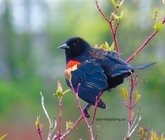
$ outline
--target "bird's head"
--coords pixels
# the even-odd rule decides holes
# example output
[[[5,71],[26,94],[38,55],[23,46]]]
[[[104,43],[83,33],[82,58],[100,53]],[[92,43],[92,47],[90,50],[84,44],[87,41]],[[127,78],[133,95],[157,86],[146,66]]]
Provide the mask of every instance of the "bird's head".
[[[72,58],[82,54],[90,50],[91,47],[90,46],[88,42],[83,39],[79,37],[72,37],[74,38],[69,38],[64,44],[58,47],[58,48],[65,49],[66,57],[68,58]]]

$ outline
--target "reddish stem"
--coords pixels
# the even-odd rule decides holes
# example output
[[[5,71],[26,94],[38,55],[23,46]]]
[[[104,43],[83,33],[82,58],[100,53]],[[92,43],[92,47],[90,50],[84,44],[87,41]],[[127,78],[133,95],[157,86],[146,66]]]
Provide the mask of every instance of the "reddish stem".
[[[98,0],[95,0],[95,3],[97,8],[100,13],[109,24],[110,22],[110,21],[104,13],[100,8],[98,4]]]
[[[80,124],[80,122],[84,119],[82,115],[76,120],[76,121],[71,128],[67,130],[60,136],[58,136],[53,138],[55,140],[59,139],[59,137],[60,137],[60,140],[64,139],[64,138],[68,135]],[[85,110],[89,110],[91,106],[89,105],[88,105],[83,109]]]
[[[59,97],[59,112],[58,125],[58,132],[59,140],[60,140],[61,132],[61,127],[62,113],[62,97]]]
[[[89,132],[91,140],[95,140],[94,139],[92,128],[89,124],[87,118],[86,118],[80,103],[78,95],[79,88],[81,84],[79,83],[77,87],[77,93],[74,89],[73,86],[71,81],[70,80],[70,85],[76,97],[76,100],[80,111],[82,116],[83,116],[83,120],[84,119],[86,124],[89,129]]]
[[[149,42],[159,31],[154,31],[150,36],[146,38],[145,42],[133,53],[126,61],[127,63],[134,59],[137,54],[144,48],[146,47],[146,46]],[[165,18],[164,16],[162,23],[163,24],[165,24]]]
[[[129,131],[132,127],[132,121],[133,117],[132,112],[133,111],[132,104],[132,98],[134,87],[134,78],[132,74],[131,77],[131,87],[129,97],[129,127],[128,125],[129,129]]]
[[[150,36],[146,38],[145,42],[133,53],[126,61],[127,63],[134,59],[137,54],[145,47],[148,43],[158,32],[159,31],[154,31]]]
[[[40,140],[42,140],[42,135],[40,127],[38,126],[37,130],[40,138]]]
[[[112,34],[115,46],[118,57],[120,58],[120,54],[119,51],[120,53],[118,43],[116,36],[116,33],[114,29],[114,26],[112,21],[109,22],[109,23],[111,30],[111,34]]]
[[[71,128],[67,130],[59,137],[59,136],[54,138],[54,140],[56,140],[60,138],[60,140],[64,139],[68,134],[69,136],[69,132],[70,134],[79,124],[83,119],[83,118],[82,114],[73,125],[72,128]]]
[[[100,96],[96,97],[96,99],[94,111],[91,124],[92,126],[95,120],[97,109],[98,102],[100,101],[100,97],[98,97]]]
[[[117,23],[115,30],[116,33],[117,31],[117,30],[120,24],[120,19]]]
[[[97,8],[100,13],[109,24],[110,25],[111,33],[113,37],[114,42],[118,57],[120,57],[120,55],[119,51],[120,53],[118,43],[116,36],[116,32],[114,32],[118,30],[116,29],[115,31],[113,21],[108,19],[102,10],[101,11],[99,4],[98,6],[98,1],[97,0],[95,1],[96,5]],[[117,12],[116,9],[115,12]],[[117,26],[117,28],[118,28],[118,27]]]
[[[96,98],[95,106],[92,120],[91,124],[92,126],[95,120],[97,110],[97,106],[100,100],[100,97],[103,95],[104,91],[100,92],[98,96]]]
[[[165,24],[165,16],[162,22],[162,24]]]

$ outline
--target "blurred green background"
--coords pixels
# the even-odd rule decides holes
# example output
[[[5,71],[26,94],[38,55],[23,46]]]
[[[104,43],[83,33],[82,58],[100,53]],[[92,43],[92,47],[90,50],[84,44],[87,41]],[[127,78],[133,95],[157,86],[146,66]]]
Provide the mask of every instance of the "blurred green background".
[[[65,66],[65,59],[63,51],[56,48],[71,36],[79,36],[84,38],[93,46],[96,44],[100,45],[106,40],[110,45],[112,42],[112,38],[110,34],[109,26],[99,13],[95,5],[94,0],[8,0],[0,0],[0,136],[7,133],[8,135],[4,140],[35,140],[39,139],[36,129],[34,124],[37,116],[41,114],[41,121],[44,126],[42,130],[44,139],[46,139],[48,130],[48,122],[43,112],[41,105],[39,92],[42,91],[45,98],[46,107],[52,117],[58,117],[58,100],[52,96],[56,90],[56,84],[59,79],[62,83],[64,89],[68,89],[65,83],[63,73]],[[165,131],[165,63],[165,27],[152,39],[148,45],[131,63],[133,65],[139,65],[157,61],[157,64],[146,70],[138,72],[141,81],[136,89],[140,92],[141,98],[134,110],[136,115],[139,106],[142,108],[140,114],[142,118],[139,126],[152,130],[156,130],[159,135]],[[119,11],[124,11],[124,18],[121,23],[117,35],[122,58],[126,59],[144,42],[145,38],[153,32],[154,20],[153,22],[154,15],[153,8],[155,7],[159,10],[158,19],[160,22],[165,14],[165,6],[161,1],[149,0],[134,0],[130,1],[126,1]],[[127,127],[128,113],[123,101],[120,91],[121,86],[129,89],[129,85],[127,79],[126,82],[112,91],[111,93],[104,94],[102,98],[108,106],[107,110],[98,109],[97,118],[125,118],[124,122],[110,121],[96,121],[93,127],[95,134],[96,130],[96,124],[101,126],[98,138],[102,140],[113,139],[123,139],[127,131]],[[70,120],[74,122],[80,115],[73,93],[70,92],[63,97],[63,131],[65,128],[65,122]],[[68,140],[79,139],[89,139],[87,128],[83,121],[67,138]],[[108,17],[113,10],[110,0],[99,1],[100,5]],[[132,135],[134,140],[138,139],[137,131]],[[82,101],[83,106],[86,104]],[[92,114],[92,110],[89,112]]]

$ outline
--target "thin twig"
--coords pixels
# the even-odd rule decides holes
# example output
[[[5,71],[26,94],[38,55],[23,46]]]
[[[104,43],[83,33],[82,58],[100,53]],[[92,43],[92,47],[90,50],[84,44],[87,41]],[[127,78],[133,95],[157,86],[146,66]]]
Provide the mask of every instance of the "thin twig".
[[[39,128],[37,128],[38,133],[40,138],[40,140],[43,140],[42,137],[41,129]]]
[[[62,113],[62,97],[59,97],[59,112],[58,125],[58,135],[61,136],[61,127]],[[60,140],[60,139],[59,138],[59,140]]]
[[[120,24],[121,20],[119,20],[116,25],[115,30],[116,33]]]
[[[49,126],[51,124],[51,120],[50,116],[49,116],[44,104],[44,95],[43,97],[42,92],[40,92],[41,97],[41,101],[42,107],[47,118],[49,122]]]
[[[42,92],[40,92],[41,98],[41,104],[45,114],[49,122],[49,131],[48,135],[47,140],[51,140],[52,133],[53,133],[56,128],[57,124],[57,123],[56,119],[52,120],[47,111],[45,107],[44,100],[44,95],[43,97]]]
[[[100,13],[108,23],[110,26],[111,32],[114,42],[116,50],[118,57],[120,57],[120,53],[118,43],[116,36],[116,32],[119,24],[118,23],[117,27],[115,31],[113,21],[112,19],[108,19],[104,13],[101,9],[98,3],[98,0],[95,0],[95,3],[97,8]],[[117,12],[115,9],[115,14]]]
[[[56,140],[60,138],[60,140],[64,139],[65,137],[66,139],[67,134],[68,136],[70,132],[71,133],[79,124],[83,119],[83,118],[82,114],[73,125],[70,129],[67,130],[59,137],[54,136],[52,140]]]
[[[129,120],[128,125],[129,123],[128,128],[130,130],[132,126],[133,113],[132,115],[133,111],[132,113],[133,109],[132,108],[132,98],[134,87],[134,78],[132,73],[131,75],[131,82],[130,80],[131,84],[131,87],[129,95],[129,110],[128,108],[129,114]]]
[[[136,117],[135,117],[134,121],[132,125],[132,128],[129,130],[128,131],[124,139],[125,140],[129,140],[130,137],[137,127],[141,119],[141,116],[139,116],[140,112],[141,107],[140,109],[139,107],[139,110]],[[138,118],[138,120],[136,119]],[[137,123],[136,121],[137,120]]]
[[[65,139],[63,138],[67,138],[65,137],[70,134],[80,123],[84,118],[83,119],[82,113],[81,115],[76,121],[71,128],[70,128],[63,133],[60,137],[60,140]],[[91,106],[91,105],[88,104],[84,109],[85,110],[89,110]],[[59,139],[59,136],[57,136],[55,135],[52,140],[56,140]]]
[[[92,128],[89,124],[87,118],[86,118],[82,108],[80,102],[79,98],[78,93],[81,83],[78,84],[77,89],[77,93],[75,90],[73,86],[71,81],[70,80],[70,85],[76,97],[76,101],[78,105],[79,111],[80,109],[81,115],[82,115],[85,122],[89,130],[89,132],[91,140],[94,140],[93,132]]]
[[[94,111],[91,123],[91,127],[92,126],[95,120],[97,110],[97,106],[100,99],[98,98],[100,97],[96,97],[95,108],[94,106]]]
[[[137,119],[138,118],[139,118],[141,107],[139,107],[139,109],[135,118],[132,124],[134,126]]]
[[[100,92],[98,96],[96,98],[95,106],[93,115],[91,123],[92,126],[95,120],[97,109],[98,104],[100,100],[100,98],[104,92],[103,90],[102,92]]]
[[[111,31],[112,36],[114,41],[115,47],[118,57],[120,57],[120,52],[118,42],[116,36],[116,34],[113,23],[111,20],[109,23]]]
[[[165,18],[164,16],[162,23],[163,24],[165,24]]]
[[[126,61],[127,63],[134,59],[139,52],[144,48],[146,47],[146,46],[150,41],[159,31],[160,30],[156,30],[148,37],[147,37],[143,44],[129,57]],[[162,24],[165,24],[165,16],[162,21]]]
[[[36,120],[37,124],[36,124],[38,135],[39,133],[40,140],[42,140],[42,134],[41,129],[42,127],[40,123],[40,116],[37,116],[37,122]]]
[[[104,13],[100,8],[99,3],[98,5],[98,0],[95,0],[95,3],[97,8],[100,13],[109,24],[110,21]]]
[[[144,48],[146,47],[146,46],[150,41],[159,31],[159,30],[155,31],[150,35],[150,36],[146,38],[145,42],[133,53],[126,61],[127,63],[134,59],[139,52]],[[162,24],[165,24],[165,16],[162,21]]]
[[[146,47],[146,46],[149,42],[158,32],[159,31],[154,31],[150,36],[146,38],[145,42],[133,53],[126,61],[127,63],[134,59],[139,52],[144,48]]]
[[[97,140],[99,131],[100,130],[100,126],[97,125],[97,129],[95,137],[95,140]]]

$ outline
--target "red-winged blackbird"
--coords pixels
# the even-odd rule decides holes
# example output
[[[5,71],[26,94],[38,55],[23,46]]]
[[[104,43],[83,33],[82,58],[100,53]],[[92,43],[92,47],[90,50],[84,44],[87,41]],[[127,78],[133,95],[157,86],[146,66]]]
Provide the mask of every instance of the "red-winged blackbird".
[[[153,63],[146,65],[134,67],[131,66],[123,60],[119,58],[118,57],[116,52],[111,51],[107,51],[103,49],[100,49],[92,48],[88,42],[83,39],[79,37],[74,37],[69,39],[64,43],[64,44],[58,47],[59,48],[65,49],[66,61],[66,69],[71,69],[71,73],[72,77],[71,82],[76,92],[77,90],[78,85],[80,82],[80,86],[78,92],[78,96],[82,99],[90,104],[95,105],[96,100],[100,93],[107,90],[111,91],[110,90],[123,83],[125,78],[129,76],[133,73],[135,69],[144,69],[156,63]],[[105,103],[100,99],[100,100],[97,104],[97,106],[103,109],[107,108],[106,107]],[[70,85],[68,79],[66,79],[67,84],[70,88]]]

